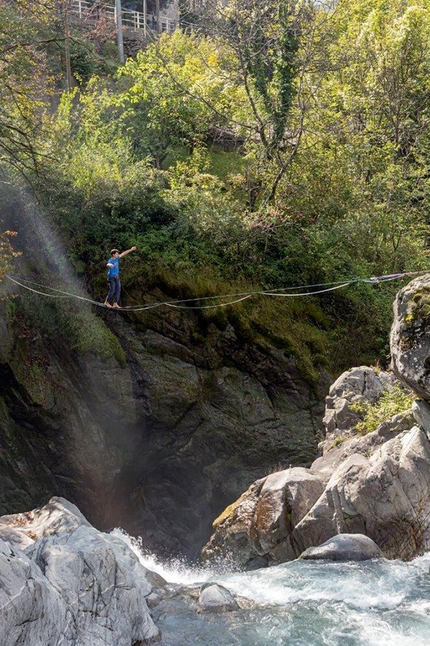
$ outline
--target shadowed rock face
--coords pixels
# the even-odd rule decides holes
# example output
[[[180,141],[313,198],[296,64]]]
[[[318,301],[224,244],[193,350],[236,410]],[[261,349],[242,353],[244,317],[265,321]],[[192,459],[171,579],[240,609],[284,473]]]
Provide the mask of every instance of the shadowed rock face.
[[[394,307],[395,316],[391,336],[393,363],[396,375],[426,401],[416,402],[412,409],[385,421],[375,431],[364,436],[357,435],[354,429],[358,416],[352,404],[367,401],[374,404],[382,393],[396,385],[394,375],[377,373],[369,367],[354,368],[344,373],[331,387],[326,402],[326,439],[320,446],[322,454],[309,469],[301,469],[299,483],[295,475],[296,469],[283,471],[256,482],[214,522],[214,533],[201,553],[206,560],[227,556],[243,567],[253,567],[290,560],[309,550],[340,534],[359,534],[371,537],[387,557],[409,559],[430,548],[430,405],[430,381],[427,365],[430,355],[430,277],[415,280],[398,294]]]
[[[46,336],[42,326],[36,330],[21,313],[18,300],[12,309],[7,303],[0,303],[0,513],[9,513],[34,507],[58,493],[74,501],[100,529],[121,525],[133,534],[141,534],[148,549],[195,555],[210,535],[211,520],[256,479],[270,471],[274,464],[310,464],[316,451],[316,436],[322,415],[321,394],[303,378],[293,359],[275,348],[263,350],[238,340],[232,326],[220,330],[213,324],[206,329],[204,342],[193,343],[199,320],[179,313],[160,313],[145,325],[127,315],[102,312],[98,325],[107,326],[121,344],[126,359],[120,363],[113,355],[103,359],[91,353],[79,353],[70,348],[66,336]]]

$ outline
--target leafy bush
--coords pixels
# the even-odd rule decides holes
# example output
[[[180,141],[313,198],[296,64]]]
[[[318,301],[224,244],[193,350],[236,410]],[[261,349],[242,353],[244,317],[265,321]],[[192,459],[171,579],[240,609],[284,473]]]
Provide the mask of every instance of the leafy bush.
[[[383,422],[388,420],[397,414],[404,412],[410,409],[415,398],[412,394],[399,384],[383,393],[374,405],[369,402],[358,403],[351,405],[351,409],[359,413],[364,418],[356,425],[355,429],[358,433],[365,434],[372,432],[378,428]]]

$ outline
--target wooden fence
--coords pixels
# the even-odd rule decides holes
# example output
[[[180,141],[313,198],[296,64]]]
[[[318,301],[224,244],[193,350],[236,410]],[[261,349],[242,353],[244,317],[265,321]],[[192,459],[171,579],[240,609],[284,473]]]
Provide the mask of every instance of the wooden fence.
[[[88,0],[71,0],[69,7],[70,13],[80,20],[91,22],[96,22],[102,18],[117,25],[117,16],[115,4],[110,2],[97,0],[93,3]],[[121,20],[123,29],[130,30],[142,30],[145,32],[157,32],[157,23],[155,15],[125,9],[121,11]],[[160,15],[160,28],[161,32],[173,33],[178,25],[178,21]]]

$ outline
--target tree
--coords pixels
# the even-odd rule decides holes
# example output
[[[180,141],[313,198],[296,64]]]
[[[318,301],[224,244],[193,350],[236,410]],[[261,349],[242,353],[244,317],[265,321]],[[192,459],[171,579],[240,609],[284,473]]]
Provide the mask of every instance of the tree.
[[[136,152],[140,155],[150,154],[159,169],[169,153],[183,146],[190,151],[196,146],[203,143],[214,128],[225,126],[245,105],[244,89],[232,82],[226,83],[223,74],[227,56],[221,45],[208,38],[201,38],[176,31],[173,36],[163,35],[157,42],[138,54],[135,60],[130,59],[118,73],[123,89],[112,99],[126,115],[127,126]]]
[[[403,270],[418,262],[423,266],[422,244],[427,235],[428,191],[429,102],[430,40],[428,2],[367,3],[344,0],[327,17],[325,74],[308,72],[304,82],[312,95],[301,147],[279,190],[286,210],[291,213],[311,245],[319,239],[332,254],[337,254],[337,266],[345,271],[360,259],[362,273]]]
[[[26,6],[18,8],[11,3],[5,2],[0,7],[0,158],[0,162],[6,162],[27,176],[38,167],[41,159],[37,144],[37,135],[42,124],[42,116],[49,99],[51,81],[47,72],[45,52],[41,46],[41,31],[47,20],[44,5],[35,5],[36,9],[29,15]]]
[[[312,68],[314,80],[318,72],[323,75],[325,68],[324,60],[320,53],[322,33],[326,30],[325,24],[331,8],[324,7],[309,0],[273,0],[269,3],[256,0],[232,0],[228,2],[209,0],[198,4],[193,2],[194,20],[193,32],[210,36],[228,55],[224,56],[225,61],[232,60],[218,72],[223,82],[244,89],[247,105],[242,110],[230,115],[229,127],[246,139],[246,149],[249,161],[253,160],[254,169],[250,175],[259,176],[260,197],[249,205],[253,208],[275,202],[280,182],[291,165],[301,145],[312,95],[306,83],[307,76]],[[198,88],[193,88],[194,97],[216,113],[216,107],[202,97]],[[169,74],[175,79],[175,72],[168,59],[159,51],[161,60]]]

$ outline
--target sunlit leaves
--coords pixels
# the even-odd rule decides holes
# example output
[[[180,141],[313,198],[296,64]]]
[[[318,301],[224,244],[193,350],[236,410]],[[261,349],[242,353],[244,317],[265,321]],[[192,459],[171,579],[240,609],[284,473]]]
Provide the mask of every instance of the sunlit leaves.
[[[12,243],[12,239],[17,235],[15,231],[8,230],[4,230],[0,229],[0,284],[3,280],[5,275],[11,268],[12,260],[20,255],[20,253],[15,251]]]
[[[139,138],[134,145],[140,150],[146,151],[153,156],[157,164],[161,165],[169,150],[176,146],[195,144],[205,139],[212,128],[229,126],[244,109],[244,93],[240,85],[233,83],[226,73],[225,64],[231,66],[231,61],[227,62],[222,43],[206,38],[198,38],[177,32],[171,37],[163,36],[158,43],[139,53],[135,60],[129,60],[120,72],[121,78],[127,89],[116,99],[129,109],[130,126]]]
[[[0,160],[9,164],[26,174],[30,173],[37,169],[41,160],[37,144],[37,137],[40,131],[42,114],[50,99],[51,81],[47,66],[46,54],[39,45],[40,33],[44,28],[46,21],[45,7],[37,4],[21,3],[19,10],[10,3],[3,3],[0,7]]]

